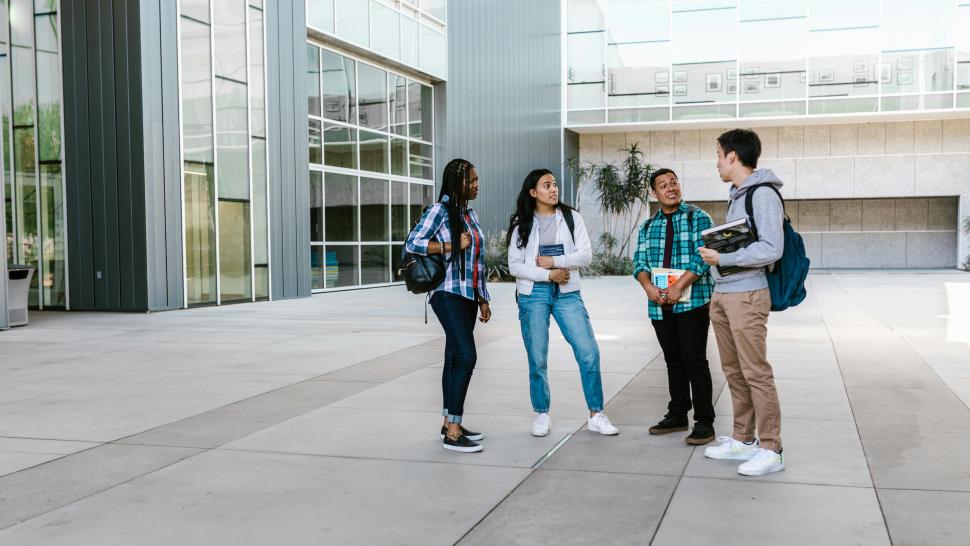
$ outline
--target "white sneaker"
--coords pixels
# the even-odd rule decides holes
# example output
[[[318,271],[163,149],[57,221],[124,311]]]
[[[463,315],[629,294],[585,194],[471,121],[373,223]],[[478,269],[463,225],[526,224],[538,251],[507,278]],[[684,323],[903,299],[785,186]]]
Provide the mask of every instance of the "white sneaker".
[[[704,456],[708,458],[723,460],[748,460],[752,458],[757,454],[759,447],[757,439],[753,444],[746,444],[731,437],[721,436],[717,445],[707,447],[704,452]]]
[[[738,467],[738,473],[747,476],[761,476],[776,472],[783,471],[785,468],[783,455],[768,449],[758,449],[757,453],[749,460]]]
[[[551,424],[550,416],[546,413],[539,413],[532,426],[532,436],[543,437],[548,435]]]
[[[608,417],[600,411],[588,419],[588,431],[597,432],[604,435],[617,435],[619,431],[610,421]]]

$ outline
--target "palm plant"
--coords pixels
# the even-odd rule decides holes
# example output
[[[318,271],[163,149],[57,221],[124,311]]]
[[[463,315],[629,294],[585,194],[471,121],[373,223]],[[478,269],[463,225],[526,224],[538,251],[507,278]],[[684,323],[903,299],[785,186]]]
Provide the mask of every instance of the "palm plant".
[[[648,185],[647,180],[651,169],[650,165],[644,162],[644,156],[636,142],[625,149],[626,155],[622,163],[622,171],[613,164],[607,163],[600,166],[596,171],[595,181],[601,209],[603,213],[606,232],[617,239],[615,247],[618,255],[627,255],[637,222],[648,203]]]

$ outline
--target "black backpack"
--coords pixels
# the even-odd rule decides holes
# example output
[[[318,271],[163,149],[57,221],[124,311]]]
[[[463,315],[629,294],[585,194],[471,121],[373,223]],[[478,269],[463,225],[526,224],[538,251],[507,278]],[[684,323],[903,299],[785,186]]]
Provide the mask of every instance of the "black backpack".
[[[407,240],[410,236],[410,231],[402,246],[400,266],[397,271],[398,275],[402,277],[408,290],[413,293],[420,294],[432,291],[444,281],[446,274],[446,266],[443,254],[423,255],[412,253],[407,250]],[[430,205],[424,209],[425,213],[433,205]],[[411,231],[417,227],[417,222]]]

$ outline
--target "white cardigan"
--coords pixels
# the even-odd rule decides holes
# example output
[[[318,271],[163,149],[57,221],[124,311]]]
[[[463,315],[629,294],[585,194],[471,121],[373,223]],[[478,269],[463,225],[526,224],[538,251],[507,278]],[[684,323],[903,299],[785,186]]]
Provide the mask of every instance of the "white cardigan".
[[[564,245],[564,255],[554,257],[554,268],[567,269],[570,273],[570,279],[567,284],[560,286],[561,292],[572,292],[580,290],[580,277],[579,268],[587,266],[591,263],[592,257],[591,243],[581,215],[576,211],[571,211],[574,221],[574,232],[571,236],[561,209],[557,208],[556,213],[557,230],[555,243]],[[525,295],[531,294],[535,282],[549,281],[551,270],[538,267],[536,262],[538,254],[538,222],[534,221],[526,248],[519,248],[518,228],[514,228],[508,252],[508,264],[510,273],[515,276],[518,293]]]

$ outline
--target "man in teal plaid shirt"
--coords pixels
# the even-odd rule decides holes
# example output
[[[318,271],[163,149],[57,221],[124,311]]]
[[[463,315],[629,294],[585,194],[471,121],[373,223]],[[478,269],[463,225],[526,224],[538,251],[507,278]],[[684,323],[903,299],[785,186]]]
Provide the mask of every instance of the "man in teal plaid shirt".
[[[641,226],[634,258],[634,276],[647,294],[649,315],[662,349],[667,367],[670,398],[667,415],[657,424],[649,429],[650,434],[662,434],[688,430],[688,412],[693,408],[695,425],[685,441],[691,445],[704,445],[715,439],[712,382],[706,354],[709,324],[709,304],[713,290],[713,280],[697,249],[704,245],[700,233],[714,225],[708,213],[683,201],[680,184],[675,172],[669,169],[659,169],[650,175],[650,193],[658,202],[661,208]],[[664,288],[655,286],[653,273],[658,267],[683,271],[676,282]],[[688,287],[691,295],[687,301],[680,301]]]

